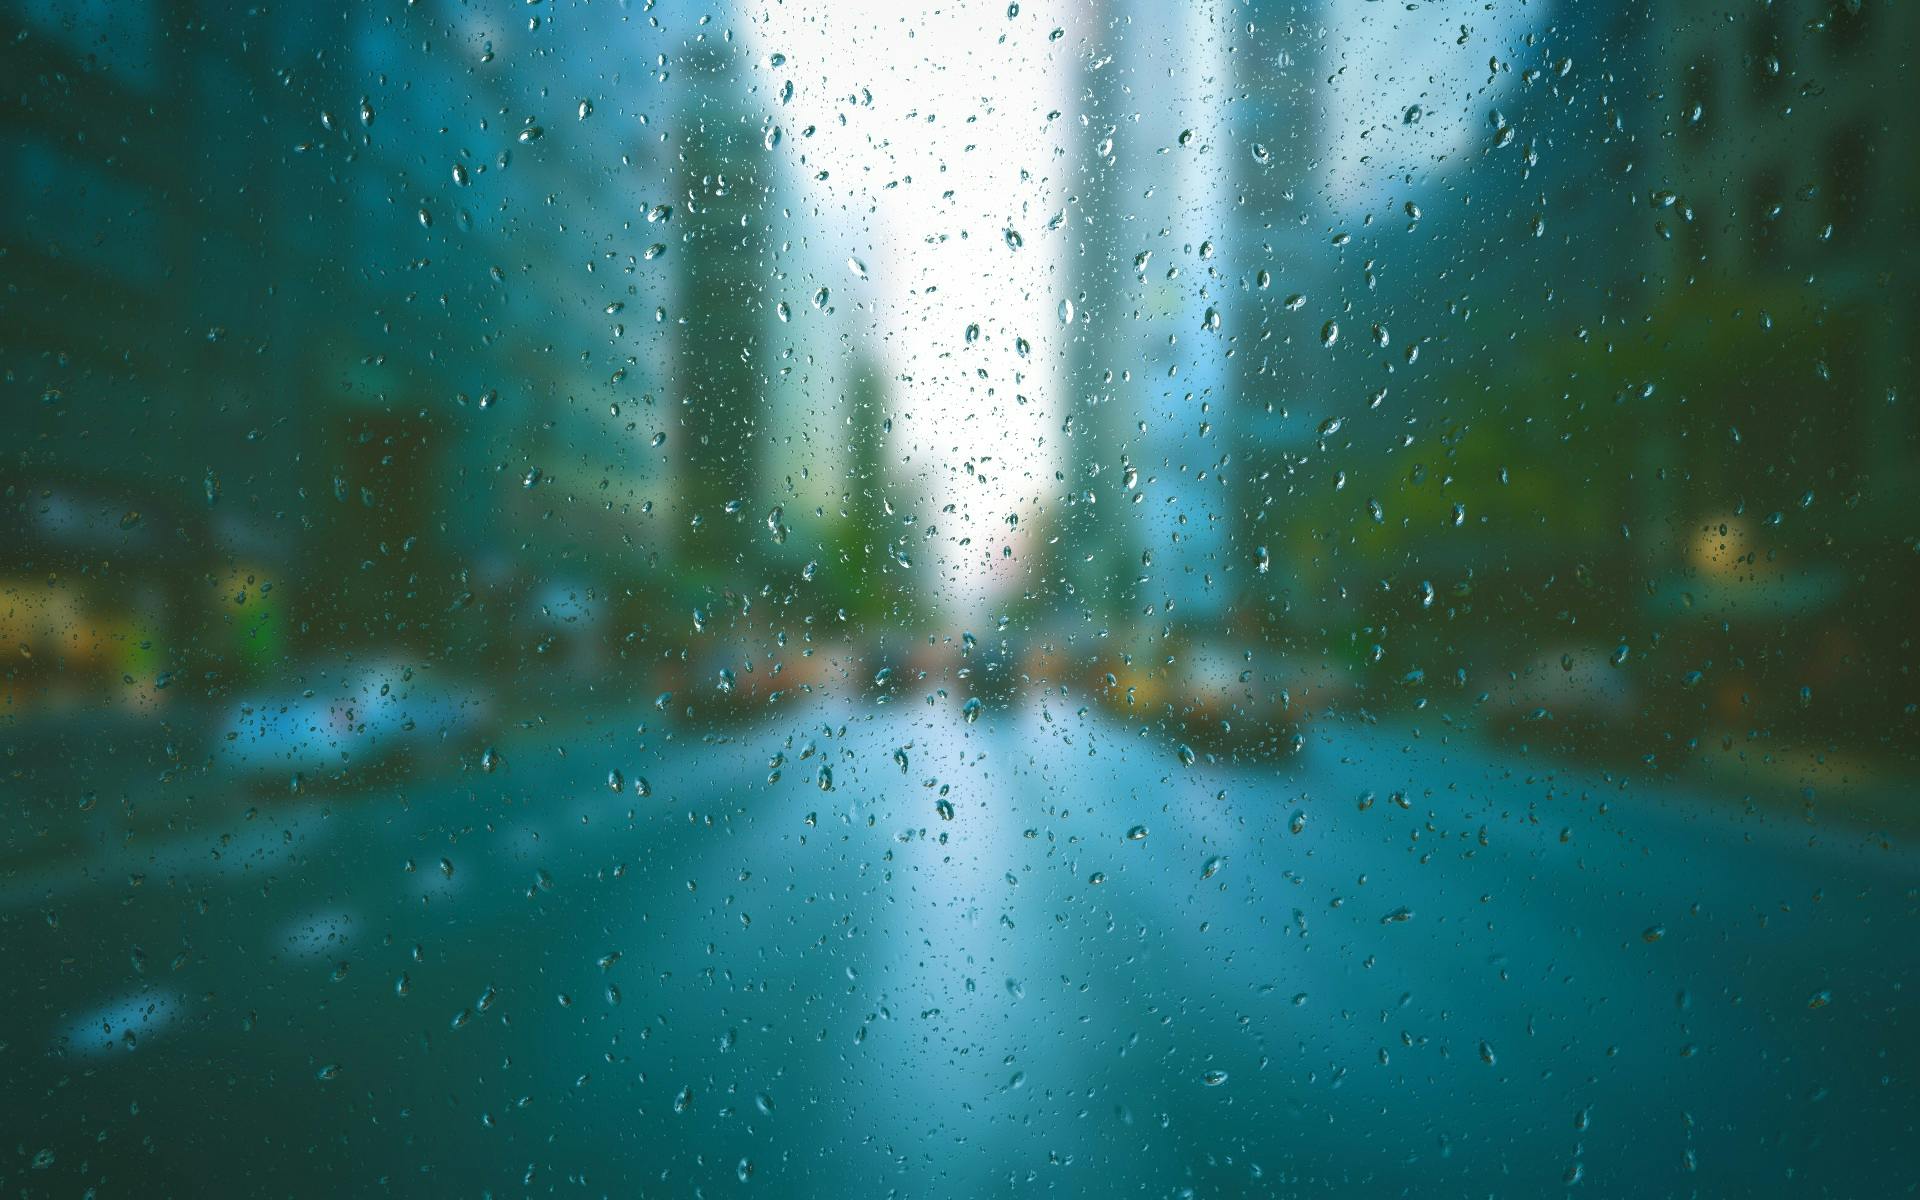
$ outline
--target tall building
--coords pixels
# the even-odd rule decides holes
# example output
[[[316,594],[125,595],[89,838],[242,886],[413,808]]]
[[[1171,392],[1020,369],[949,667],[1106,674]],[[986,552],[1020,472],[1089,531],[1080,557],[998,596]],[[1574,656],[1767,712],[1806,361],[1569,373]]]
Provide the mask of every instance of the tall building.
[[[11,86],[0,104],[0,181],[12,231],[3,366],[31,433],[17,442],[29,456],[85,449],[103,477],[172,479],[167,497],[124,496],[124,508],[158,511],[181,496],[205,509],[207,531],[172,560],[185,580],[253,577],[273,583],[283,636],[274,655],[243,657],[215,587],[199,584],[196,616],[175,613],[164,653],[205,665],[217,689],[240,673],[376,648],[434,654],[450,631],[535,606],[534,574],[606,590],[638,565],[598,551],[634,533],[633,511],[663,491],[646,444],[658,428],[636,416],[667,374],[661,345],[629,334],[666,294],[643,262],[649,206],[640,199],[660,152],[643,121],[661,86],[645,74],[608,90],[604,59],[626,54],[580,16],[500,26],[451,5],[329,15],[263,8],[236,15],[188,0],[117,7],[56,6],[26,11],[3,52]],[[603,480],[621,483],[622,505],[590,505]]]
[[[1233,105],[1242,82],[1235,74],[1236,15],[1227,4],[1168,6],[1117,2],[1097,5],[1090,24],[1096,68],[1087,73],[1089,155],[1073,254],[1084,333],[1074,343],[1069,431],[1073,450],[1067,519],[1076,561],[1064,564],[1083,613],[1113,614],[1122,626],[1216,620],[1231,601],[1225,577],[1233,562],[1236,526],[1229,465],[1244,403],[1230,354],[1260,322],[1235,200],[1254,157],[1272,153],[1249,140],[1244,112]]]
[[[1823,405],[1823,455],[1871,473],[1884,504],[1915,496],[1915,369],[1912,349],[1920,301],[1905,281],[1913,270],[1917,167],[1911,120],[1906,120],[1911,49],[1920,33],[1920,11],[1913,6],[1856,0],[1778,0],[1721,13],[1670,2],[1657,7],[1654,76],[1662,114],[1647,195],[1670,247],[1660,263],[1670,286],[1736,295],[1745,290],[1784,327],[1792,309],[1818,297],[1827,311],[1808,319],[1834,322],[1819,378],[1810,371],[1798,382],[1809,398],[1830,392],[1844,413]]]

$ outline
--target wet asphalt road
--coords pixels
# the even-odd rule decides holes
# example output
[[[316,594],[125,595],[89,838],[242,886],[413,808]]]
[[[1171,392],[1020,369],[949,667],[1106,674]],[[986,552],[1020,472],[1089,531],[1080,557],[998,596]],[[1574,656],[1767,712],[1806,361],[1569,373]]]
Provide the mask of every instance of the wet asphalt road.
[[[1878,1196],[1910,1194],[1920,1039],[1910,1012],[1920,857],[1843,824],[1828,826],[1391,726],[1319,726],[1284,764],[1182,763],[1169,742],[1032,697],[967,724],[956,707],[816,705],[714,738],[634,732],[641,719],[499,734],[500,769],[480,772],[477,745],[453,747],[366,791],[201,796],[166,829],[3,879],[5,1190],[52,1195],[228,1194],[961,1196],[1014,1195]]]

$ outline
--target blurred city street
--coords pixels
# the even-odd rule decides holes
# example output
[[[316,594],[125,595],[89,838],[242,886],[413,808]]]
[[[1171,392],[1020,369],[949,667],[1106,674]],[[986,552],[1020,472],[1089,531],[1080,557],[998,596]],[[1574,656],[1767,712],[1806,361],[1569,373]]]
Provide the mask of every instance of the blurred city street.
[[[1889,1073],[1912,1070],[1917,1034],[1899,1008],[1920,956],[1909,936],[1920,863],[1843,823],[1823,827],[1440,740],[1392,723],[1312,737],[1290,762],[1255,768],[1183,761],[1175,746],[1043,694],[966,719],[957,705],[815,703],[714,736],[647,727],[657,711],[516,732],[493,746],[449,746],[402,786],[237,802],[201,793],[195,827],[10,879],[6,907],[37,914],[10,953],[55,968],[10,976],[12,1115],[16,1141],[78,1170],[99,1138],[140,1166],[139,1190],[187,1189],[210,1171],[239,1191],[543,1191],[572,1182],[592,1193],[1001,1195],[1037,1182],[1068,1195],[1218,1192],[1476,1194],[1475,1179],[1543,1195],[1579,1175],[1607,1194],[1690,1195],[1702,1164],[1725,1195],[1785,1187],[1806,1171],[1845,1170],[1860,1194],[1901,1192],[1911,1175],[1894,1148],[1913,1108]],[[61,1108],[75,1087],[90,1098],[76,1123]]]
[[[0,1197],[955,1197],[1859,1198],[1920,1195],[1920,1031],[1908,989],[1920,975],[1920,341],[1920,109],[1909,104],[1920,4],[1876,0],[1418,0],[968,0],[667,4],[652,0],[223,5],[209,0],[0,0],[0,1131]]]

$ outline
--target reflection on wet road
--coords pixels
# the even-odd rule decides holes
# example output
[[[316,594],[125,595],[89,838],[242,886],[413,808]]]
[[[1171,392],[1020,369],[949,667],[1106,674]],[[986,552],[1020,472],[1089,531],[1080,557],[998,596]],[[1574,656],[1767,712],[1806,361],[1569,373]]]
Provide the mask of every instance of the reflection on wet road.
[[[1035,697],[968,723],[956,708],[819,706],[703,741],[630,721],[502,737],[491,773],[474,744],[395,787],[235,802],[95,859],[4,880],[11,960],[51,969],[10,975],[4,1076],[21,1163],[48,1149],[46,1185],[86,1164],[154,1195],[218,1173],[235,1191],[724,1195],[1267,1194],[1544,1195],[1575,1181],[1599,1195],[1785,1193],[1809,1174],[1892,1195],[1908,1178],[1886,1154],[1911,1127],[1915,1037],[1899,1007],[1914,966],[1915,858],[1862,835],[1383,725],[1316,731],[1295,759],[1261,768],[1181,759],[1167,742]]]

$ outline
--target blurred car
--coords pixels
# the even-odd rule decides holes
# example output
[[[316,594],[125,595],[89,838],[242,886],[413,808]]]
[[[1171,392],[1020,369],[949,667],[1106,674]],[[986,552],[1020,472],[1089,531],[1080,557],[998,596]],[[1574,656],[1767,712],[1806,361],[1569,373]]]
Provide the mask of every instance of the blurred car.
[[[1256,754],[1297,752],[1312,708],[1349,692],[1336,673],[1320,664],[1301,665],[1272,654],[1250,653],[1248,647],[1221,637],[1202,635],[1139,644],[1134,653],[1113,652],[1088,661],[1084,684],[1106,709],[1130,722],[1152,722],[1200,749]]]
[[[207,586],[208,562],[192,550],[207,541],[207,512],[154,482],[108,472],[75,472],[9,480],[8,496],[20,499],[0,513],[0,642],[13,658],[0,684],[0,699],[11,722],[46,721],[56,728],[86,713],[116,708],[144,716],[159,712],[180,694],[165,692],[165,681],[178,669],[181,646],[212,643],[211,617],[220,607],[220,593]]]
[[[214,728],[213,769],[239,778],[288,780],[294,787],[392,763],[477,726],[491,708],[484,692],[472,684],[450,684],[395,659],[308,671],[298,680],[308,685],[283,696],[259,695],[240,700]]]

